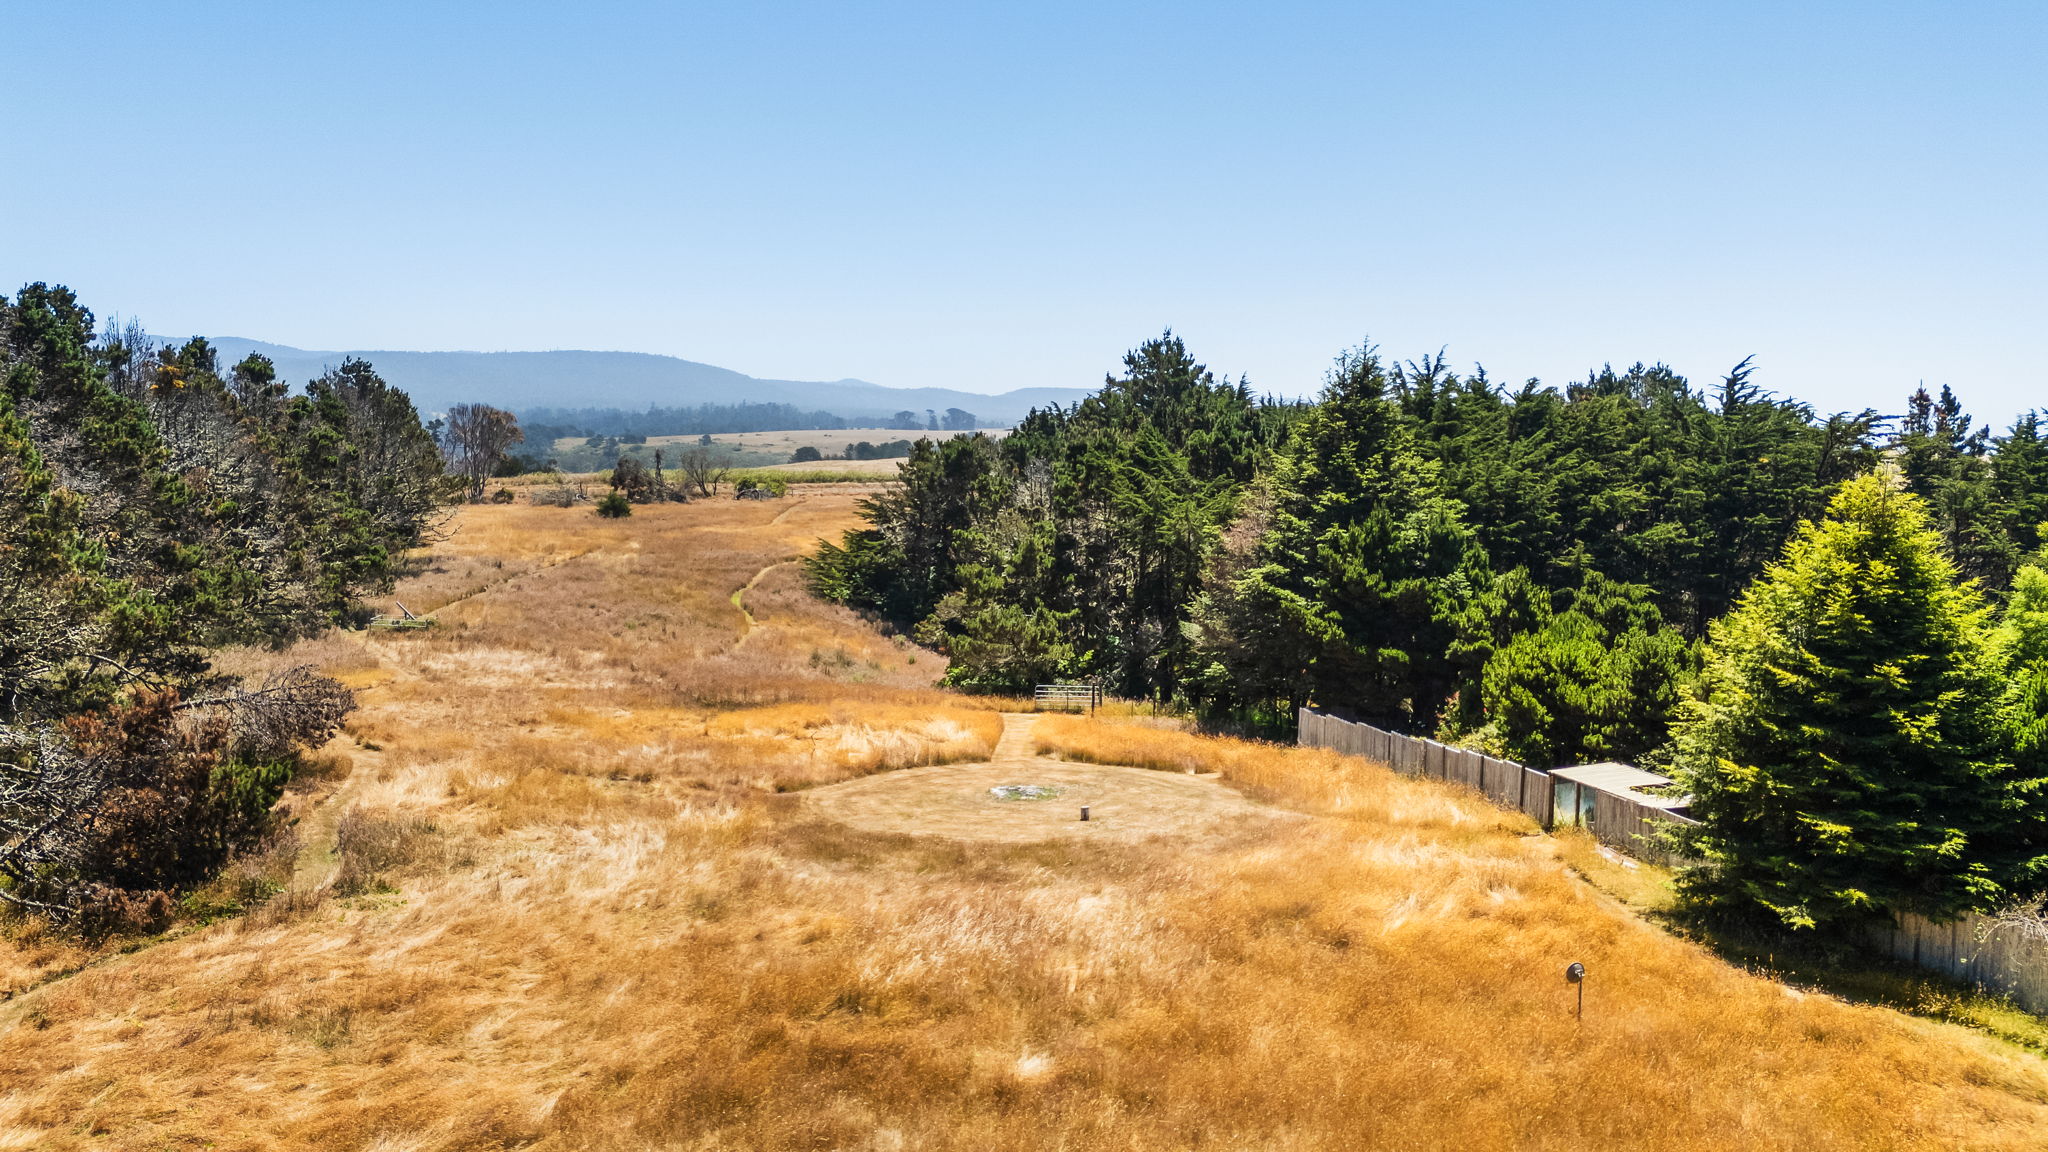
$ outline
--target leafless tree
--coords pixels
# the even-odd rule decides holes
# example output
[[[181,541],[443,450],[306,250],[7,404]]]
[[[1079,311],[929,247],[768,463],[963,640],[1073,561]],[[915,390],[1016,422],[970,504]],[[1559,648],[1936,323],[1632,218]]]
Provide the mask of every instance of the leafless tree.
[[[0,885],[0,899],[19,908],[67,917],[74,904],[62,898],[38,899],[25,893],[37,889],[39,879],[75,870],[87,846],[80,831],[111,786],[114,766],[110,754],[88,755],[80,753],[55,724],[0,726],[0,873],[8,882]]]
[[[1979,930],[1980,940],[1995,935],[2010,935],[2034,943],[2048,943],[2048,894],[2037,894],[2031,897],[2017,899],[1994,913],[1989,923]]]
[[[268,760],[288,755],[297,749],[320,746],[332,737],[355,704],[353,693],[339,682],[316,672],[309,664],[270,674],[255,688],[237,687],[224,693],[182,701],[177,707],[180,712],[203,716],[210,713],[226,719],[228,736],[237,755],[247,759]]]
[[[700,445],[686,450],[678,457],[678,469],[683,473],[685,492],[694,488],[696,495],[707,497],[714,495],[731,471],[730,463],[722,458],[715,450]]]
[[[108,369],[108,383],[118,391],[132,398],[142,398],[147,388],[147,369],[160,342],[149,336],[137,317],[110,316],[93,345]]]
[[[468,479],[468,500],[475,502],[481,499],[486,482],[505,459],[511,446],[524,440],[524,436],[513,413],[483,404],[458,404],[449,410],[442,436],[443,451],[451,470]]]

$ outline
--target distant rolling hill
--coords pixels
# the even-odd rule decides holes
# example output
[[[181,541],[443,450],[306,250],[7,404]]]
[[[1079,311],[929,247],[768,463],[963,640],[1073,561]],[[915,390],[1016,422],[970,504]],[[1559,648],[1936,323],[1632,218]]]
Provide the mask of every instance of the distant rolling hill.
[[[482,402],[509,409],[691,407],[702,404],[785,403],[807,410],[825,410],[854,421],[882,422],[898,411],[959,408],[975,413],[984,423],[1008,425],[1022,418],[1030,408],[1076,402],[1090,390],[1073,388],[1027,388],[994,395],[938,388],[893,388],[853,379],[824,382],[759,379],[720,367],[654,354],[588,351],[506,352],[315,351],[233,337],[209,338],[225,367],[255,351],[275,361],[282,378],[298,386],[351,355],[371,362],[383,378],[408,392],[423,413],[442,411],[459,402]]]

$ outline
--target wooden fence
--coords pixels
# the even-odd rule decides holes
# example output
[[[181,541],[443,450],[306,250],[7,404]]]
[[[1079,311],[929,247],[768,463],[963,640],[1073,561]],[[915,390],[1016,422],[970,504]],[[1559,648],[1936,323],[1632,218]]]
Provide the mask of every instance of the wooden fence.
[[[1974,915],[1950,923],[1936,923],[1911,913],[1898,914],[1896,927],[1878,929],[1873,935],[1876,945],[1892,957],[2010,997],[2029,1013],[2048,1014],[2048,937],[2028,932],[2023,926]]]
[[[1684,863],[1665,847],[1659,832],[1670,823],[1697,823],[1689,818],[1637,800],[1626,794],[1560,780],[1549,773],[1453,747],[1302,709],[1299,715],[1298,742],[1382,762],[1399,772],[1467,784],[1501,805],[1527,812],[1548,830],[1559,823],[1583,823],[1601,842],[1636,856],[1667,865]],[[1942,924],[1906,912],[1897,916],[1898,926],[1877,930],[1873,943],[1889,956],[2013,998],[2026,1011],[2048,1014],[2048,935],[1978,915]],[[1592,804],[1581,807],[1581,790],[1590,791]]]
[[[1418,739],[1304,709],[1299,714],[1298,743],[1319,746],[1385,763],[1404,774],[1425,776],[1463,784],[1481,792],[1501,806],[1521,810],[1549,829],[1554,821],[1554,782],[1548,773],[1431,740]]]

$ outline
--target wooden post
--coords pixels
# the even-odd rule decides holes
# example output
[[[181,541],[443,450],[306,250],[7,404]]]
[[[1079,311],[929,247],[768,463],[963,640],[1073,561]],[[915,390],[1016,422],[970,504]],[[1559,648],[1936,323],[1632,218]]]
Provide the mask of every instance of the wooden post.
[[[1090,821],[1090,807],[1085,805],[1080,807],[1080,821],[1085,822]]]

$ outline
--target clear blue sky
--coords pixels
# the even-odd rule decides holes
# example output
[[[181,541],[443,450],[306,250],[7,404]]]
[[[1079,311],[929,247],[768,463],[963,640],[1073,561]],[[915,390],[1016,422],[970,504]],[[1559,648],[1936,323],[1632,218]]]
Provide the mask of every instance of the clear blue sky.
[[[1170,325],[1213,367],[1277,393],[1312,390],[1337,350],[1368,337],[1402,359],[1448,347],[1453,363],[1561,383],[1604,361],[1664,360],[1702,383],[1754,352],[1763,384],[1831,408],[1896,407],[1916,381],[1955,384],[1976,414],[2002,422],[2048,396],[2048,6],[2041,3],[850,4],[8,3],[0,11],[0,292],[31,278],[70,282],[100,313],[136,314],[157,333],[238,335],[320,348],[625,349],[675,354],[762,375],[998,390],[1034,384],[1093,386],[1126,348]]]

